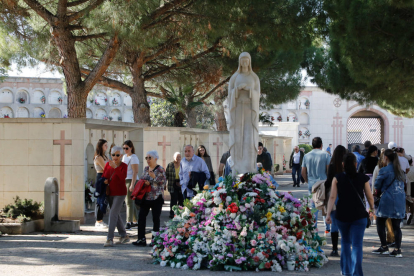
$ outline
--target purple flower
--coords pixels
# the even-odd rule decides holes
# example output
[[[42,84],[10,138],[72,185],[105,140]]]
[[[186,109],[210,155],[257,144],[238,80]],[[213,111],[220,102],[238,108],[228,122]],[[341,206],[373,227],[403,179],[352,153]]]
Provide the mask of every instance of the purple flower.
[[[233,254],[229,254],[231,253],[227,254],[227,257],[232,258],[233,258]]]
[[[235,260],[236,264],[241,264],[242,262],[242,260],[241,259],[237,259]]]
[[[245,257],[241,257],[240,260],[242,261],[246,261],[246,258]]]

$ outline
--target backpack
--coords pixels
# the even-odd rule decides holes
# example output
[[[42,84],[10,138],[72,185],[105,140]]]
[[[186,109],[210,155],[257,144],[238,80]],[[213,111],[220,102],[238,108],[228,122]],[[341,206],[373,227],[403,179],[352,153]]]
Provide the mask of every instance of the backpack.
[[[315,206],[316,209],[324,211],[325,203],[325,181],[327,180],[319,180],[321,181],[317,181],[312,187],[312,201],[314,202]]]

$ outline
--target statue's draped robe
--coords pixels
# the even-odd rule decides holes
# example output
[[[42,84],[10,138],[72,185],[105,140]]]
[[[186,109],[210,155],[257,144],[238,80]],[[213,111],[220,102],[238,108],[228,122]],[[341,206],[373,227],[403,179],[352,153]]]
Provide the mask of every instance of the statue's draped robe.
[[[258,77],[251,69],[251,62],[249,65],[249,72],[241,74],[240,69],[231,77],[229,84],[229,109],[230,113],[229,142],[230,151],[233,161],[232,172],[233,176],[243,173],[250,172],[255,172],[257,169],[257,153],[259,138],[258,128],[260,91],[260,82]],[[236,88],[242,84],[246,84],[246,88],[241,89]]]

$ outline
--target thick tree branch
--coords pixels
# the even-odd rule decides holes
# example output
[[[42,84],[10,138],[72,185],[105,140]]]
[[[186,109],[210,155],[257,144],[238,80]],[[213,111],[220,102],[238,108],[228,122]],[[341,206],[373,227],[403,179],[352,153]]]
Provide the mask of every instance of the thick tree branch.
[[[67,5],[67,7],[73,7],[79,5],[80,5],[89,1],[91,0],[79,0],[77,1],[69,2]]]
[[[77,41],[83,41],[89,39],[98,38],[102,38],[106,36],[108,34],[106,33],[99,33],[101,34],[97,34],[82,36],[74,36],[76,42]]]
[[[106,77],[103,76],[96,82],[106,87],[112,88],[126,93],[129,94],[132,92],[132,87],[131,87],[127,85],[122,82]],[[81,68],[82,75],[86,78],[91,72],[91,70],[83,68]]]
[[[59,0],[57,10],[57,17],[60,18],[66,17],[68,0]]]
[[[168,67],[150,75],[145,76],[145,80],[147,81],[160,76],[174,69],[176,69],[181,66],[188,64],[212,52],[219,46],[221,39],[222,38],[218,38],[214,44],[209,48],[205,51],[202,52],[198,54],[193,57],[185,59],[174,64]]]
[[[211,90],[202,97],[199,101],[203,102],[204,101],[209,97],[219,88],[229,81],[231,77],[231,75],[229,76],[218,84]]]
[[[175,0],[165,3],[165,4],[154,11],[149,15],[149,18],[153,19],[151,20],[156,20],[159,16],[165,13],[171,9],[189,0]]]
[[[96,0],[95,2],[89,5],[89,6],[82,10],[68,17],[68,22],[72,22],[84,16],[94,9],[96,8],[104,2],[104,0]]]
[[[177,42],[181,39],[178,38],[174,38],[176,39],[170,39],[160,46],[159,50],[155,53],[144,58],[144,63],[146,63],[156,58],[162,54],[174,48],[177,48],[181,45]]]
[[[36,0],[22,0],[30,7],[40,16],[47,22],[51,25],[52,25],[54,18],[55,18],[53,14],[43,6]]]
[[[119,48],[120,43],[119,42],[118,38],[118,34],[115,34],[108,44],[106,49],[104,53],[99,61],[95,67],[85,80],[84,82],[86,90],[87,91],[91,90],[98,80],[105,72],[114,58]]]
[[[70,31],[77,30],[83,30],[84,28],[83,26],[75,25],[71,25],[67,27],[69,31],[70,29]]]
[[[146,91],[146,95],[152,97],[160,98],[164,98],[163,95],[157,93],[151,92]]]

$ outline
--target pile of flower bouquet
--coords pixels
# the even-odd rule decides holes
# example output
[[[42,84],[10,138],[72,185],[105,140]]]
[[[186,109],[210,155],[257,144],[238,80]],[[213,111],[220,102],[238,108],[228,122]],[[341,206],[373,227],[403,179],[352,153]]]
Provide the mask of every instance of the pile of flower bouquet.
[[[325,245],[325,240],[319,236],[314,226],[315,218],[309,206],[310,198],[295,199],[290,193],[280,193],[276,191],[268,174],[262,172],[257,174],[249,173],[245,174],[238,180],[228,177],[216,185],[215,190],[206,190],[198,194],[190,201],[185,202],[185,207],[174,206],[175,217],[167,223],[167,227],[158,232],[153,232],[152,251],[154,263],[174,268],[191,269],[195,270],[205,268],[213,270],[262,270],[281,271],[286,268],[293,270],[308,271],[310,266],[321,267],[326,263],[327,259],[320,246]]]

